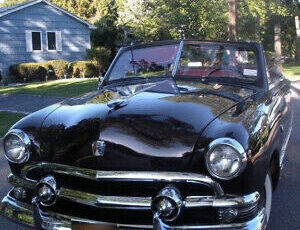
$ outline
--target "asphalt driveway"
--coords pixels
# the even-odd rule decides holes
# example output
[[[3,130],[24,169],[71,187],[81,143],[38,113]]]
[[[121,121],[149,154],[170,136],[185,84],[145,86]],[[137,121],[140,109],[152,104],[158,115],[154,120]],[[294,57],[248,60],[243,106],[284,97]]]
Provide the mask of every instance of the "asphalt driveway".
[[[28,114],[36,111],[48,106],[59,102],[64,100],[66,98],[60,97],[47,96],[31,95],[22,94],[18,95],[1,95],[0,93],[0,111],[2,111],[15,112]]]
[[[300,229],[300,166],[300,155],[299,151],[300,147],[300,82],[293,84],[293,92],[292,105],[294,113],[294,121],[292,134],[288,146],[283,170],[280,183],[273,197],[273,204],[270,222],[268,230],[296,230]],[[1,143],[0,146],[0,196],[1,198],[9,191],[10,187],[6,181],[6,178],[9,173],[9,168],[1,150]],[[9,102],[6,103],[11,106],[10,108],[20,109],[28,111],[34,111],[39,107],[35,105],[30,106],[30,101],[34,98],[25,98],[16,94],[15,100],[16,104]],[[4,218],[0,216],[0,230],[25,230],[28,229],[10,222]],[[46,101],[45,106],[58,102],[54,98],[53,101]],[[0,111],[3,104],[1,101],[4,98],[0,96]],[[22,100],[26,104],[22,105]]]

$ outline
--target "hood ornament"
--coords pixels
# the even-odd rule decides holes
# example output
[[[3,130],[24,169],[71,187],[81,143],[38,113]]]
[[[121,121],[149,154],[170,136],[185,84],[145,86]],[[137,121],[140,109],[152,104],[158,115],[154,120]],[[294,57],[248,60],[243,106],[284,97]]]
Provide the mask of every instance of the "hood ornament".
[[[93,155],[96,156],[104,156],[105,149],[106,145],[104,141],[100,140],[99,140],[97,141],[96,141],[92,143],[92,147]]]

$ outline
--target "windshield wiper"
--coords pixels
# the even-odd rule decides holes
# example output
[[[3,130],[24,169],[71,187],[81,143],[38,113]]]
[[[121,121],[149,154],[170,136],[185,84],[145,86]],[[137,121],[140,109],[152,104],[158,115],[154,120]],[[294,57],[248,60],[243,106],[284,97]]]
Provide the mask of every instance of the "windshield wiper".
[[[244,77],[243,73],[239,70],[234,68],[228,68],[227,66],[227,68],[223,66],[224,67],[218,67],[212,70],[205,76],[202,78],[206,78],[210,76],[214,73],[218,71],[231,71],[237,73],[242,76]]]
[[[206,89],[200,89],[200,88],[188,92],[184,92],[184,94],[197,94],[202,93],[200,94],[214,95],[229,99],[237,102],[241,101],[242,97],[241,97],[237,95],[232,94],[225,91],[218,91]]]

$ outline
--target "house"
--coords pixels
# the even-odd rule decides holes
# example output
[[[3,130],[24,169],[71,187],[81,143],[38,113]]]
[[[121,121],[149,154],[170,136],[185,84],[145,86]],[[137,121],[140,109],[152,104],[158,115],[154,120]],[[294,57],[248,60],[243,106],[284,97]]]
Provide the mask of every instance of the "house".
[[[31,62],[41,62],[49,60],[55,60],[62,59],[67,61],[86,60],[86,51],[90,46],[90,31],[94,26],[63,9],[45,0],[36,0],[8,7],[0,8],[0,69],[3,76],[8,74],[9,66],[20,63]]]

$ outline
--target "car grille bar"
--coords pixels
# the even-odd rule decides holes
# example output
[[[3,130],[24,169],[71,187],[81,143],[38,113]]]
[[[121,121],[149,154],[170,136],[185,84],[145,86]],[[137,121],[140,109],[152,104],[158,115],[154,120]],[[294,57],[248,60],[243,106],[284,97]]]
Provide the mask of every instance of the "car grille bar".
[[[72,190],[64,188],[60,188],[58,195],[59,197],[64,199],[82,204],[96,207],[107,208],[133,209],[150,210],[151,208],[152,197],[132,197],[110,196],[104,196],[77,191]]]
[[[89,194],[72,190],[61,188],[59,193],[59,197],[72,201],[87,205],[90,205],[103,208],[111,208],[134,209],[138,209],[151,210],[152,197],[128,197],[106,196],[101,196],[93,194]],[[205,208],[209,207],[218,208],[232,208],[247,207],[251,207],[257,203],[259,199],[259,195],[257,191],[253,193],[245,196],[228,198],[229,197],[218,198],[211,196],[185,197],[184,206],[187,208]]]
[[[132,182],[136,181],[138,182],[142,181],[147,182],[147,181],[156,182],[168,182],[172,183],[177,182],[184,182],[188,183],[201,184],[210,187],[214,192],[217,197],[221,197],[225,194],[220,184],[211,179],[210,177],[194,173],[178,172],[151,172],[129,171],[106,171],[94,170],[63,165],[50,163],[40,163],[33,165],[25,166],[21,173],[21,178],[27,178],[27,174],[30,170],[42,168],[44,172],[54,173],[66,175],[88,179],[98,181],[128,181]]]
[[[102,208],[134,209],[151,210],[152,197],[136,197],[114,196],[105,196],[83,192],[62,187],[57,192],[59,198],[63,199],[80,204]],[[202,208],[206,207],[221,208],[229,208],[252,207],[258,204],[259,198],[259,192],[255,192],[248,195],[239,197],[233,197],[224,196],[219,198],[214,196],[187,196],[184,201],[184,206],[187,208]],[[25,187],[29,189],[34,190],[36,185],[39,182],[29,182],[26,180],[11,174],[8,179],[8,180],[12,185],[17,186],[23,185]],[[148,177],[153,178],[151,175]]]

